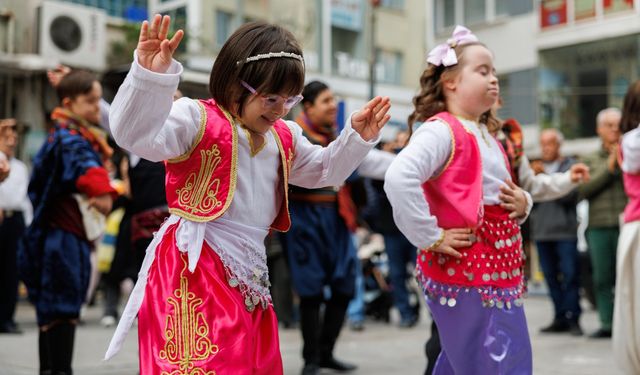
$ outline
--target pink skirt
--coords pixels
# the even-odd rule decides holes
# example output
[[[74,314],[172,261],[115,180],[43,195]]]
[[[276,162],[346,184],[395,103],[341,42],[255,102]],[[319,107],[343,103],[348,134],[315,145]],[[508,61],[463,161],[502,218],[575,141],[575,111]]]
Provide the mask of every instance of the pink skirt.
[[[207,375],[282,374],[283,370],[279,344],[277,320],[272,306],[268,305],[266,309],[257,306],[252,312],[247,311],[244,298],[238,290],[229,286],[224,265],[218,256],[205,241],[196,271],[191,274],[187,268],[187,254],[179,251],[175,239],[177,224],[168,229],[156,250],[155,260],[150,269],[144,297],[138,316],[140,374],[180,374]]]

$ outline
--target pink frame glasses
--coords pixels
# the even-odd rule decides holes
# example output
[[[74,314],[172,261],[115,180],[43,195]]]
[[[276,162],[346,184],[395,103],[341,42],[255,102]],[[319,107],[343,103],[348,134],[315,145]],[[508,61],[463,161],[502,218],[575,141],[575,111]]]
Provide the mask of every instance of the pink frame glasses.
[[[278,95],[260,95],[256,90],[243,80],[239,81],[247,90],[253,94],[258,95],[262,98],[265,109],[273,110],[278,108],[281,104],[288,111],[292,109],[296,105],[303,99],[303,95],[298,95],[289,97],[285,97]]]

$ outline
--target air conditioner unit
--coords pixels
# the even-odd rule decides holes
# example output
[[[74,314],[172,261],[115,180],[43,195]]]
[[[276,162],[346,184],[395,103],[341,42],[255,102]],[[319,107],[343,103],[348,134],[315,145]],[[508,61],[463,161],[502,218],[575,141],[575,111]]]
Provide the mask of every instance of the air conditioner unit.
[[[106,66],[106,13],[100,9],[67,3],[44,1],[39,10],[39,54],[46,58],[55,59],[64,64],[76,67],[86,68],[98,71],[104,70]]]

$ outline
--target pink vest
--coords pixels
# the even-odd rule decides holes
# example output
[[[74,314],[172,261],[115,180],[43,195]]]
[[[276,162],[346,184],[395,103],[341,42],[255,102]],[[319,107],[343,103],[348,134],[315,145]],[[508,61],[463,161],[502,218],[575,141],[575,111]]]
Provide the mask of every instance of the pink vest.
[[[170,212],[193,221],[200,222],[212,221],[223,215],[231,204],[235,190],[237,177],[238,132],[230,114],[217,106],[213,99],[199,101],[201,116],[200,129],[192,148],[182,156],[166,161],[166,195]],[[281,156],[280,172],[283,177],[280,187],[284,201],[271,228],[280,231],[287,231],[291,225],[288,208],[288,177],[294,153],[293,142],[293,135],[284,121],[278,119],[271,130],[278,144]]]
[[[640,173],[628,173],[623,171],[623,178],[624,188],[629,200],[624,211],[624,222],[627,223],[634,221],[640,220]],[[620,145],[619,150],[619,161],[621,166],[623,157],[622,148]]]
[[[440,173],[424,183],[422,187],[432,215],[438,218],[438,226],[444,229],[469,227],[467,228],[475,228],[480,224],[483,214],[482,169],[482,159],[476,138],[454,116],[447,112],[441,112],[432,117],[429,121],[437,119],[448,125],[452,138],[452,151],[449,159]]]

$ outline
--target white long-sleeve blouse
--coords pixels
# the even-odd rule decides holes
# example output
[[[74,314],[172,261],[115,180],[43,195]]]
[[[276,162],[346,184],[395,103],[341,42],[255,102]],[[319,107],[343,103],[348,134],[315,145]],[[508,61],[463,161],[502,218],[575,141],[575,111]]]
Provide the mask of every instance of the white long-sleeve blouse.
[[[447,125],[437,120],[427,122],[421,125],[412,136],[408,144],[397,156],[387,171],[385,178],[385,191],[393,208],[393,217],[399,228],[414,246],[421,248],[428,248],[440,238],[442,230],[438,225],[437,218],[430,213],[429,206],[423,195],[422,184],[442,170],[452,152],[451,147],[452,141],[450,131]],[[484,205],[496,205],[501,203],[499,197],[501,185],[511,178],[502,152],[495,138],[490,135],[486,126],[464,119],[459,119],[463,126],[476,137],[482,159],[483,201]],[[530,195],[526,192],[529,212],[532,203]]]

